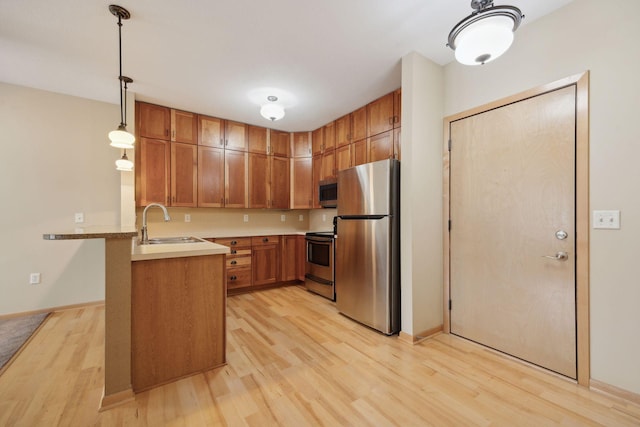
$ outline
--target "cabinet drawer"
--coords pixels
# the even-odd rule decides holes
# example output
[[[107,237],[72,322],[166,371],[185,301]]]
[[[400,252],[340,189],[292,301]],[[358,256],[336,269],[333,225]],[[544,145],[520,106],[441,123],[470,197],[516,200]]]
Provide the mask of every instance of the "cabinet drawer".
[[[235,247],[251,247],[251,237],[242,237],[240,238],[220,238],[215,240],[215,242],[222,245],[227,246],[233,249]]]
[[[226,265],[228,269],[232,269],[236,267],[250,266],[251,264],[251,256],[241,256],[231,257],[227,256],[226,261]]]
[[[251,242],[252,246],[268,245],[277,244],[279,243],[280,236],[274,235],[276,236],[256,236],[251,238]]]
[[[227,259],[243,256],[251,255],[251,251],[250,247],[244,248],[234,249],[234,247],[230,248],[230,253],[226,255]]]
[[[231,289],[251,286],[252,280],[252,274],[251,265],[241,267],[228,269],[227,270],[227,288]]]

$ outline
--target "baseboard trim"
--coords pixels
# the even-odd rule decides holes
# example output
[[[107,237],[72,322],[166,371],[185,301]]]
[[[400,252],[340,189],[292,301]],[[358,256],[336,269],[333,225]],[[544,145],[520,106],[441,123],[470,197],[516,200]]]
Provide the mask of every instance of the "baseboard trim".
[[[106,396],[104,388],[103,389],[103,393],[99,409],[99,412],[111,409],[112,408],[129,402],[135,400],[135,396],[131,388]]]
[[[414,345],[441,333],[442,333],[443,329],[443,324],[438,326],[421,332],[415,335],[411,335],[401,331],[398,336],[399,340],[410,345]]]
[[[592,390],[612,396],[617,397],[635,404],[640,405],[640,395],[611,385],[597,380],[591,379],[590,381],[589,388]]]
[[[63,306],[53,307],[23,312],[7,314],[0,315],[0,320],[5,319],[9,319],[24,316],[38,314],[43,313],[63,311],[73,309],[95,306],[100,305],[104,305],[104,300],[100,300],[98,301],[94,301],[82,303]]]

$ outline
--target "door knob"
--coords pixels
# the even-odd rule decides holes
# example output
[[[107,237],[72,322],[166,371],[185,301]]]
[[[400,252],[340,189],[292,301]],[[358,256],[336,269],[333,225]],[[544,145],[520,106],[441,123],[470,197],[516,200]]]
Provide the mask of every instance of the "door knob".
[[[568,259],[568,255],[567,252],[559,251],[561,252],[557,252],[554,256],[546,255],[545,255],[542,257],[561,261],[565,261]]]

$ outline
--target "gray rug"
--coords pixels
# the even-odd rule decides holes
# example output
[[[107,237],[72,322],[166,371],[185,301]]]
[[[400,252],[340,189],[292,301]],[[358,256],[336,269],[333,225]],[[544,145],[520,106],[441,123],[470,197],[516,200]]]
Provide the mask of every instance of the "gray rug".
[[[22,317],[0,320],[0,371],[16,352],[20,349],[33,333],[46,318],[51,313],[41,313]]]

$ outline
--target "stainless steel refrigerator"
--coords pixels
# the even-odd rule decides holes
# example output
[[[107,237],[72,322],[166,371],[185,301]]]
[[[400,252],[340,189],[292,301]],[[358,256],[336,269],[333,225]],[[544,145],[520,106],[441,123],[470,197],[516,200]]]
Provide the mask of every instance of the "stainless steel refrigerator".
[[[388,335],[394,334],[400,331],[399,212],[399,182],[400,164],[395,158],[361,165],[338,172],[337,235],[335,246],[335,287],[337,308],[343,314],[361,323]]]

